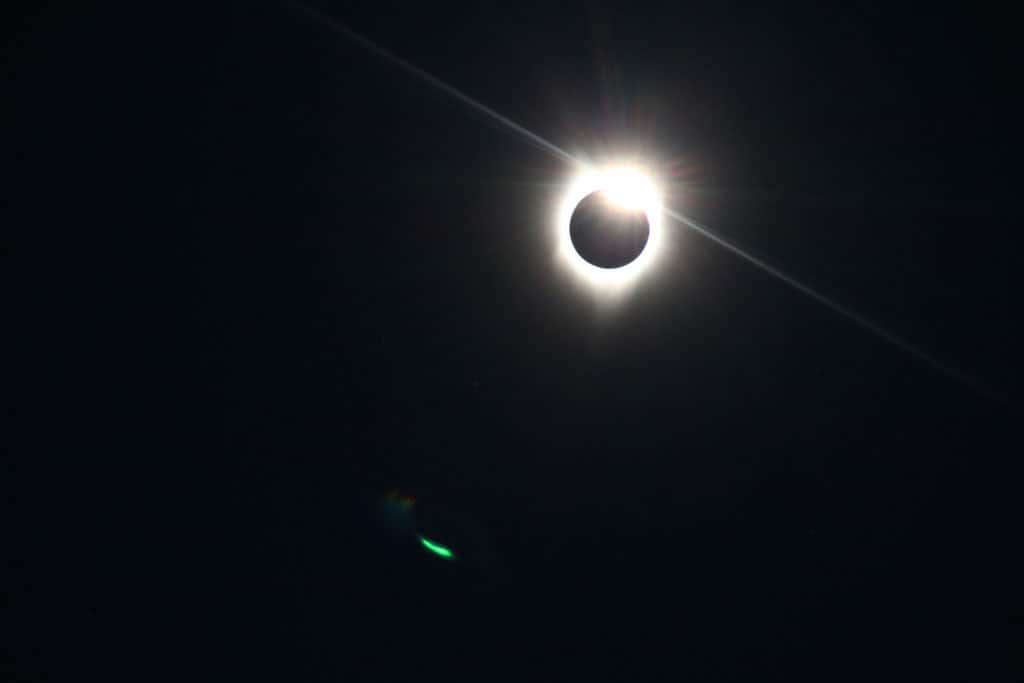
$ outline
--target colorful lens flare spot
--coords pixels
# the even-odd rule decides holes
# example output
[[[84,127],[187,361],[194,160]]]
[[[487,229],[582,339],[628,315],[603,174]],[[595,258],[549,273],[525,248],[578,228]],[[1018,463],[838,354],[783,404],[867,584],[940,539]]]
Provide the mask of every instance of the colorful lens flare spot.
[[[416,501],[415,497],[400,494],[398,491],[392,491],[384,496],[384,502],[397,510],[407,511],[412,509]]]
[[[455,558],[454,554],[451,550],[444,546],[437,544],[422,536],[419,536],[419,540],[422,546],[432,553],[445,559],[452,560]]]

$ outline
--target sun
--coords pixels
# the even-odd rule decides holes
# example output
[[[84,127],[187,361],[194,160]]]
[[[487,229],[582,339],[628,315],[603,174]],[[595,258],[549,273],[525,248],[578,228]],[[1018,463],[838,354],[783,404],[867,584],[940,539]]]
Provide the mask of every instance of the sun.
[[[560,261],[569,267],[577,278],[603,292],[617,290],[635,282],[640,276],[648,272],[657,260],[663,239],[661,197],[657,187],[649,175],[636,166],[612,166],[605,168],[585,170],[572,179],[559,205],[555,221],[558,256]],[[570,235],[570,222],[574,211],[581,200],[596,191],[601,191],[612,202],[624,208],[644,211],[649,224],[649,237],[643,250],[632,262],[617,268],[602,268],[585,261],[573,245]]]

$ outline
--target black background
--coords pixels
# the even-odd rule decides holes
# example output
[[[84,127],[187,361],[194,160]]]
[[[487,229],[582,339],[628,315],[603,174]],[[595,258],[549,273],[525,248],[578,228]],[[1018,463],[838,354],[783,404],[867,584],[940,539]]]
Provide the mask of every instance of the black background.
[[[673,206],[970,376],[1005,400],[989,400],[678,224],[661,267],[612,308],[568,275],[551,256],[551,214],[571,171],[560,161],[285,3],[233,3],[227,6],[41,7],[9,22],[7,69],[9,253],[10,422],[9,659],[14,678],[309,680],[1016,680],[1020,673],[1019,463],[1021,220],[1016,36],[1009,16],[881,6],[869,12],[817,6],[747,9],[726,5],[473,5],[319,3],[321,10],[570,152],[597,157],[638,154],[661,179]],[[384,553],[373,505],[394,488],[447,507],[484,530],[497,560],[486,567]]]

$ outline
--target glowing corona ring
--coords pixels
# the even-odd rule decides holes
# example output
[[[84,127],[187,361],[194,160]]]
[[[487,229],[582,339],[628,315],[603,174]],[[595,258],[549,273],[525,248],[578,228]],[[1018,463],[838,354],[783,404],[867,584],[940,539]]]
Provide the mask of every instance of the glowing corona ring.
[[[603,289],[616,289],[633,282],[643,273],[649,270],[657,258],[663,237],[661,199],[656,187],[647,175],[633,167],[616,167],[608,169],[585,171],[573,179],[558,208],[556,223],[558,257],[583,281]],[[632,261],[618,268],[604,268],[588,263],[577,251],[570,237],[570,221],[577,206],[581,200],[596,191],[602,191],[612,201],[626,208],[643,210],[649,223],[649,236],[643,251]]]

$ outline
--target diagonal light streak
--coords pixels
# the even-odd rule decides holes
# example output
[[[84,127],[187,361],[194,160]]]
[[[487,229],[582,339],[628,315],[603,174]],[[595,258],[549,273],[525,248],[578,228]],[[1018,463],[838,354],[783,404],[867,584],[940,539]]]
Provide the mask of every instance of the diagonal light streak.
[[[969,374],[942,362],[922,349],[846,306],[802,283],[790,275],[716,234],[706,227],[690,218],[668,207],[663,207],[664,213],[695,232],[779,280],[893,345],[912,355],[943,374],[974,389],[978,392],[1000,401],[1004,400]]]
[[[303,3],[297,3],[298,7],[323,25],[342,35],[420,80],[434,87],[523,137],[528,141],[559,159],[574,166],[583,167],[584,163],[554,144],[454,87],[350,29],[342,23]]]

